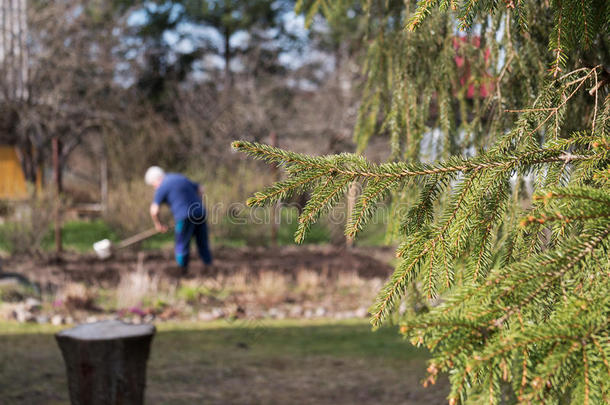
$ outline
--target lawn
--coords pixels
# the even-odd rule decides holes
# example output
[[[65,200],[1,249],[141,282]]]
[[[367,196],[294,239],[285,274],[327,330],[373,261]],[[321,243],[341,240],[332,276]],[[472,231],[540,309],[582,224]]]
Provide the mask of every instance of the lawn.
[[[237,320],[230,322],[160,324],[153,344],[148,369],[147,404],[370,404],[391,403],[432,405],[445,403],[447,385],[443,382],[426,390],[419,384],[425,373],[426,352],[413,348],[399,336],[394,328],[385,328],[373,333],[365,321],[259,321]],[[67,391],[62,359],[53,337],[56,327],[5,323],[0,325],[0,391],[3,404],[68,404]]]
[[[224,217],[217,223],[210,224],[210,237],[213,246],[230,246],[234,247],[253,246],[264,246],[270,243],[270,225],[252,223],[252,217],[257,217],[256,213],[248,215],[244,212],[241,217],[234,218]],[[67,250],[80,253],[91,252],[93,243],[103,239],[109,239],[114,242],[120,241],[119,232],[101,219],[94,220],[72,220],[64,222],[62,228],[63,247]],[[373,217],[370,225],[361,234],[358,240],[358,245],[365,246],[383,246],[386,226],[385,220],[380,214]],[[298,225],[298,211],[294,208],[282,210],[282,220],[278,230],[278,245],[283,246],[294,244],[294,234]],[[0,253],[9,254],[14,248],[6,235],[16,232],[31,232],[26,225],[18,226],[14,222],[0,223]],[[311,228],[305,242],[309,244],[326,244],[331,242],[331,232],[329,223],[315,223]],[[168,233],[156,235],[141,243],[140,248],[147,250],[154,250],[168,247],[173,245],[173,231]],[[51,251],[55,248],[53,227],[49,227],[42,239],[40,248],[44,251]],[[258,217],[263,217],[262,213]]]
[[[109,239],[113,241],[117,241],[119,236],[103,220],[99,220],[86,221],[80,220],[66,221],[63,225],[62,231],[63,245],[67,250],[79,252],[91,252],[93,243],[102,239]],[[0,251],[9,252],[14,248],[11,245],[10,238],[2,236],[5,234],[15,232],[28,232],[20,227],[15,227],[15,223],[5,223],[0,225]],[[45,234],[41,242],[41,249],[48,251],[54,250],[54,234],[51,228]]]

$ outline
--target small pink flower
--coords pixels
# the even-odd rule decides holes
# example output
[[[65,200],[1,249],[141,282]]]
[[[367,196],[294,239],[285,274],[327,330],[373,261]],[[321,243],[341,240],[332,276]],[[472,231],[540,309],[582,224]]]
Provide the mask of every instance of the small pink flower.
[[[146,315],[146,314],[141,308],[137,307],[133,307],[129,309],[129,313],[130,312],[137,315],[142,316]]]

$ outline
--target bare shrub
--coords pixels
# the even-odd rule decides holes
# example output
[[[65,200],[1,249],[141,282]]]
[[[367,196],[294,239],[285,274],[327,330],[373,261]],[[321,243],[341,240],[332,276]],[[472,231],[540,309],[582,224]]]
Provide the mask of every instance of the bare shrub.
[[[245,292],[252,288],[250,283],[248,282],[248,278],[247,271],[241,271],[230,275],[226,278],[222,284],[224,288],[229,288],[234,291]],[[213,283],[218,285],[218,282]]]
[[[271,181],[270,173],[266,171],[261,172],[257,167],[251,164],[240,164],[230,167],[219,167],[211,171],[203,169],[189,171],[192,179],[203,185],[204,189],[204,200],[208,213],[208,223],[213,225],[212,233],[219,239],[228,239],[237,238],[245,240],[249,245],[259,245],[268,239],[261,235],[261,227],[246,226],[260,221],[260,217],[254,218],[251,214],[252,209],[245,206],[244,201],[255,192],[257,186],[262,187]]]
[[[364,287],[369,281],[360,277],[356,272],[340,272],[337,277],[337,281],[336,282],[337,288],[352,289],[358,290]]]
[[[121,274],[121,278],[116,290],[117,304],[117,308],[130,308],[140,306],[145,300],[147,298],[156,294],[159,289],[159,277],[156,275],[151,277],[150,275],[141,268],[139,268],[138,271]]]
[[[176,128],[160,114],[154,111],[153,107],[139,99],[137,103],[133,103],[123,112],[129,136],[125,136],[122,131],[117,131],[107,134],[106,145],[109,157],[109,166],[111,178],[119,182],[134,182],[143,181],[143,176],[148,166],[157,165],[167,168],[172,167],[176,170],[183,170],[185,166],[185,150],[190,147],[183,142]]]
[[[306,270],[301,270],[297,272],[296,277],[297,289],[302,291],[306,291],[319,288],[320,284],[328,280],[322,280],[322,277],[316,271]]]
[[[56,296],[56,302],[60,302],[67,310],[91,310],[96,308],[95,301],[97,298],[97,293],[93,290],[81,283],[69,282],[60,288]]]
[[[11,215],[13,211],[13,207],[9,202],[4,200],[0,200],[0,220],[2,220],[7,217]]]
[[[116,230],[123,236],[139,232],[152,226],[152,223],[149,216],[149,206],[152,199],[153,191],[150,187],[145,184],[143,180],[136,180],[128,182],[124,182],[116,185],[109,190],[108,199],[108,209],[105,218],[112,228]]]
[[[53,218],[55,204],[51,195],[44,195],[32,198],[16,206],[14,211],[13,218],[4,225],[0,232],[0,237],[5,241],[9,251],[13,254],[28,254],[41,252],[43,239],[48,235]]]
[[[289,283],[286,276],[272,271],[261,271],[255,286],[256,292],[259,297],[259,300],[269,305],[276,304],[283,301],[289,289]]]

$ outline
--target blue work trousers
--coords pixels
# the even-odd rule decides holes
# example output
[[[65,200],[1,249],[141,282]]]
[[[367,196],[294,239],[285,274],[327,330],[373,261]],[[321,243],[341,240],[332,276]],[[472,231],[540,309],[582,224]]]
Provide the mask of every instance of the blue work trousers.
[[[212,264],[212,255],[209,246],[207,226],[205,220],[195,222],[187,218],[187,219],[176,221],[175,228],[175,257],[179,266],[187,268],[189,262],[190,248],[190,242],[194,235],[195,238],[198,252],[200,257],[205,264]]]

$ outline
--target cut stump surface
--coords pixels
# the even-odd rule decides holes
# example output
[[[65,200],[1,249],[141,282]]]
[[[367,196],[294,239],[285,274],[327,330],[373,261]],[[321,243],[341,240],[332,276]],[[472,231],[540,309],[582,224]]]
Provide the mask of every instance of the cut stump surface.
[[[56,338],[66,365],[71,405],[142,405],[144,400],[144,392],[146,381],[146,363],[149,357],[150,345],[156,329],[153,325],[135,325],[117,321],[105,321],[81,325],[74,328],[57,333]]]

